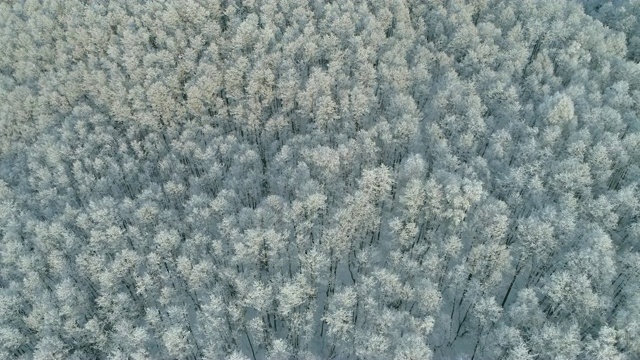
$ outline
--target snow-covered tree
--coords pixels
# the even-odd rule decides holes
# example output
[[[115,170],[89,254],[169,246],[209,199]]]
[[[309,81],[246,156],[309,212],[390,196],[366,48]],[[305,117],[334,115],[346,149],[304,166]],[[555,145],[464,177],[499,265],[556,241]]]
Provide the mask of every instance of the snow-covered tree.
[[[263,0],[89,1],[77,0],[45,1],[27,0],[0,3],[0,358],[14,359],[179,359],[393,359],[513,359],[636,358],[640,356],[639,254],[640,102],[640,3],[636,0],[315,1]]]

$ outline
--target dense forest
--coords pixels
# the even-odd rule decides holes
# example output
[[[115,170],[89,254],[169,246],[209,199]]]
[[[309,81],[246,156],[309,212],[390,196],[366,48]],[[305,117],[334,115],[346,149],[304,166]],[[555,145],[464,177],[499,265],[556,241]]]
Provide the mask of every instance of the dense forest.
[[[20,0],[0,2],[0,359],[226,359],[230,360],[287,359],[503,359],[639,359],[640,349],[640,0],[567,0]]]

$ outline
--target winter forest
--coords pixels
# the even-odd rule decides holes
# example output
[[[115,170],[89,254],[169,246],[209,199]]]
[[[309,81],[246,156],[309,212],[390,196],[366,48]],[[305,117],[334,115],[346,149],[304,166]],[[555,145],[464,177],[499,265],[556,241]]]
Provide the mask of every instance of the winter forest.
[[[208,359],[212,360],[361,359],[510,359],[640,359],[640,0],[270,0],[14,0],[0,3],[0,359]]]

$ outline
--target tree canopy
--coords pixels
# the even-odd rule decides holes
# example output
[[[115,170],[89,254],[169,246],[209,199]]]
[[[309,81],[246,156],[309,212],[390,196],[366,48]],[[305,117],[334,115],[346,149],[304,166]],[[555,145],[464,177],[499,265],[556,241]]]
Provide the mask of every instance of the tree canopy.
[[[638,0],[445,0],[171,0],[25,0],[0,3],[0,359],[577,359],[632,359],[640,357],[640,7]]]

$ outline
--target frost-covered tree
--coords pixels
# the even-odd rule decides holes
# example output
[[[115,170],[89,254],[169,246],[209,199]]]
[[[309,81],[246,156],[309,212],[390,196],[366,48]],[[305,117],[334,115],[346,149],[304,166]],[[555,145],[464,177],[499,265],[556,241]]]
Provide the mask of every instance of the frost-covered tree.
[[[357,359],[630,359],[640,357],[640,222],[640,114],[640,39],[637,0],[540,0],[360,1],[216,0],[136,1],[27,0],[0,3],[0,359],[315,359],[334,358]]]

